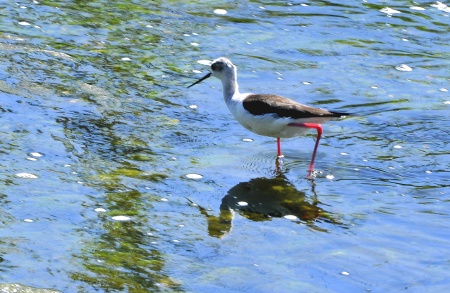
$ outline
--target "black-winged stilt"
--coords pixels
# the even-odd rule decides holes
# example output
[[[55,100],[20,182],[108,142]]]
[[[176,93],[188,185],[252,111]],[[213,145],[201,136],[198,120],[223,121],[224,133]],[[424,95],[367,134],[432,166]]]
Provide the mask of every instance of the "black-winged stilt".
[[[223,93],[226,105],[239,123],[249,130],[260,135],[277,138],[278,157],[282,157],[280,139],[293,137],[305,134],[308,130],[313,128],[317,130],[317,137],[309,168],[309,175],[313,172],[315,158],[317,150],[322,133],[322,123],[332,119],[347,116],[347,113],[330,111],[323,109],[304,105],[290,99],[276,95],[264,94],[240,93],[237,80],[237,68],[229,59],[222,57],[212,61],[211,66],[211,72],[188,87],[189,88],[212,76],[221,80],[223,87]]]

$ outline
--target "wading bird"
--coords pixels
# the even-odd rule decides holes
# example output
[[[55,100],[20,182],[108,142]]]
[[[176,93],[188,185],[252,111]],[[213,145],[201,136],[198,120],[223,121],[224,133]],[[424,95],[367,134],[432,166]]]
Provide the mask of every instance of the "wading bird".
[[[277,138],[278,157],[282,157],[280,139],[293,137],[305,134],[309,129],[317,129],[317,137],[309,168],[309,174],[312,174],[314,167],[314,162],[317,150],[322,133],[322,123],[332,119],[347,116],[347,113],[330,111],[325,109],[313,107],[301,104],[295,101],[278,95],[266,94],[240,93],[237,78],[237,68],[229,59],[222,57],[212,61],[211,66],[211,71],[207,75],[190,85],[189,88],[212,76],[221,80],[223,87],[223,93],[225,102],[231,112],[239,123],[247,129],[257,134]]]

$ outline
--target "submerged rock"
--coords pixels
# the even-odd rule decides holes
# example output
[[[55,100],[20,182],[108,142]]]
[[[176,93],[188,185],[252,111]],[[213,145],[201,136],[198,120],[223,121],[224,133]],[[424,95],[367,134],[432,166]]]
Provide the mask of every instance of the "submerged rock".
[[[44,289],[31,287],[19,284],[13,284],[15,283],[11,284],[0,284],[0,293],[13,293],[11,292],[18,293],[61,293],[61,291],[50,289]]]

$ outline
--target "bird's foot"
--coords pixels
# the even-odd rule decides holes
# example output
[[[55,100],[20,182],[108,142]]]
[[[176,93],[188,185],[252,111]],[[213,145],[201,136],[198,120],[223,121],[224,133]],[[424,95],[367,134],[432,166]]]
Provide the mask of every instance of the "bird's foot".
[[[284,165],[282,158],[285,156],[279,156],[276,158],[275,165],[277,174],[278,173],[282,172],[283,163]]]
[[[322,172],[318,170],[312,170],[312,172],[311,170],[306,178],[307,179],[313,181],[318,175],[322,174]]]

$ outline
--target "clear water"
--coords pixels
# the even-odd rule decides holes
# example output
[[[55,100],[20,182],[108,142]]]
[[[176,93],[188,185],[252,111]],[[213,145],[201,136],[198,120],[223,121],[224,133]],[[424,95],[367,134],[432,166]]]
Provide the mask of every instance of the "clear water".
[[[450,286],[449,231],[450,142],[449,7],[439,2],[392,1],[388,2],[354,1],[268,2],[184,1],[3,1],[0,5],[0,46],[2,54],[0,61],[0,201],[0,288],[5,292],[147,292],[151,291],[206,292],[443,292]],[[315,135],[283,140],[284,157],[280,173],[275,170],[276,141],[250,133],[236,123],[223,102],[220,81],[211,79],[188,90],[186,86],[208,70],[198,60],[209,60],[225,55],[238,66],[241,91],[277,93],[311,105],[355,113],[354,117],[326,123],[315,166],[321,172],[314,182],[305,179]]]

